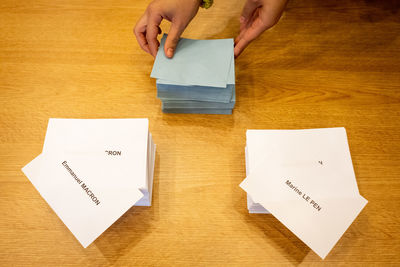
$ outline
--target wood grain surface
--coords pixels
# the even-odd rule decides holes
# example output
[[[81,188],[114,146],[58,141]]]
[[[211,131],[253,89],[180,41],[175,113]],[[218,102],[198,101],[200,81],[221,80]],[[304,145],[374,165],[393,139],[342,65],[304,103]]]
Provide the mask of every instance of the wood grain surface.
[[[154,59],[140,49],[132,33],[133,26],[146,7],[149,1],[127,0],[17,0],[1,0],[0,8],[0,265],[9,266],[109,265],[124,266],[194,266],[231,265],[235,266],[324,264],[339,265],[400,265],[400,163],[400,3],[396,1],[339,1],[295,0],[290,2],[280,22],[250,45],[236,62],[237,104],[232,115],[201,115],[163,114],[156,93],[155,81],[149,77]],[[153,207],[133,207],[86,249],[82,247],[22,173],[21,168],[41,152],[47,124],[50,117],[67,118],[149,118],[151,131],[158,149],[156,158]],[[365,208],[324,261],[313,252],[271,215],[249,215],[246,206],[246,194],[237,186],[245,177],[244,145],[246,129],[295,129],[329,127],[346,126],[353,161],[360,192],[369,202]],[[244,0],[217,0],[210,10],[201,10],[184,33],[183,37],[203,39],[236,37],[239,25],[238,19]],[[167,32],[170,24],[162,23],[162,29]]]

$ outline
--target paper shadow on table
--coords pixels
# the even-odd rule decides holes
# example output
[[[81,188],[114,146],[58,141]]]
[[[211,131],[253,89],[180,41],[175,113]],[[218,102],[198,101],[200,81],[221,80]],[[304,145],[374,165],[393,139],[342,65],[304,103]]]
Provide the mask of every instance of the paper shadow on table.
[[[244,218],[247,222],[255,227],[264,234],[265,239],[277,249],[277,251],[280,251],[282,255],[292,262],[299,264],[303,261],[310,251],[310,249],[296,236],[280,222],[274,217],[270,214],[245,214]]]
[[[202,127],[211,128],[219,128],[224,129],[228,126],[233,127],[235,123],[235,119],[233,115],[229,115],[207,114],[174,114],[162,113],[162,120],[170,126],[182,126],[186,127],[195,126],[201,125]],[[223,124],[215,123],[219,121],[223,121]]]
[[[152,232],[154,223],[159,219],[158,212],[158,198],[153,196],[158,195],[159,189],[159,183],[158,183],[160,160],[158,152],[156,152],[153,187],[153,195],[152,206],[147,207],[145,206],[133,206],[111,226],[97,239],[93,243],[103,255],[109,263],[114,263],[120,257],[127,253],[141,241],[147,234]]]
[[[235,210],[248,227],[263,237],[263,244],[259,244],[262,248],[265,242],[272,246],[273,246],[277,251],[291,262],[294,262],[299,265],[310,252],[310,248],[306,245],[284,225],[271,214],[249,214],[246,205],[246,193],[238,186],[245,175],[245,166],[243,166],[243,177],[239,175],[232,180],[231,186],[231,190],[240,192],[240,197],[233,193],[234,198],[232,200]],[[244,149],[241,152],[237,154],[235,162],[244,162],[245,154]]]

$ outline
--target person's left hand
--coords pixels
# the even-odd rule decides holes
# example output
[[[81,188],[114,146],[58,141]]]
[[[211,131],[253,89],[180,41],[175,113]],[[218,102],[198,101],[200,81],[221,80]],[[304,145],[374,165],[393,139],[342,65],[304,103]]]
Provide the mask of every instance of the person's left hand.
[[[239,35],[235,38],[235,44],[234,53],[235,57],[239,56],[243,51],[249,44],[249,43],[255,39],[265,31],[275,25],[279,20],[285,7],[287,0],[246,0],[240,19],[240,31]]]

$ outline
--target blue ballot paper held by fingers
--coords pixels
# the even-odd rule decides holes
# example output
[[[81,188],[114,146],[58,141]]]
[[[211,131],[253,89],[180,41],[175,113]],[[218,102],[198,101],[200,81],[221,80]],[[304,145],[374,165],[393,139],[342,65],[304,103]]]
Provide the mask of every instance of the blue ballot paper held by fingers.
[[[234,55],[233,50],[234,46],[233,39],[196,40],[181,38],[176,48],[175,56],[171,59],[166,57],[164,53],[164,46],[167,35],[164,34],[155,60],[151,74],[151,78],[156,78],[157,96],[162,102],[162,111],[166,113],[189,113],[212,114],[231,114],[235,104],[235,76]]]

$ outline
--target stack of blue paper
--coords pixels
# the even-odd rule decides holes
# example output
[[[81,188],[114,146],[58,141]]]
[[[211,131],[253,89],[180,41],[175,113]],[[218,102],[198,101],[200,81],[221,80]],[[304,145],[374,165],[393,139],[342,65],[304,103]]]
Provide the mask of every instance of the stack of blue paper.
[[[231,114],[235,104],[235,79],[233,45],[233,39],[199,40],[195,40],[182,38],[178,43],[174,57],[171,59],[167,58],[164,53],[164,46],[166,35],[164,35],[161,42],[154,64],[151,77],[156,78],[157,96],[162,102],[162,111],[166,113],[191,113],[214,114]]]

